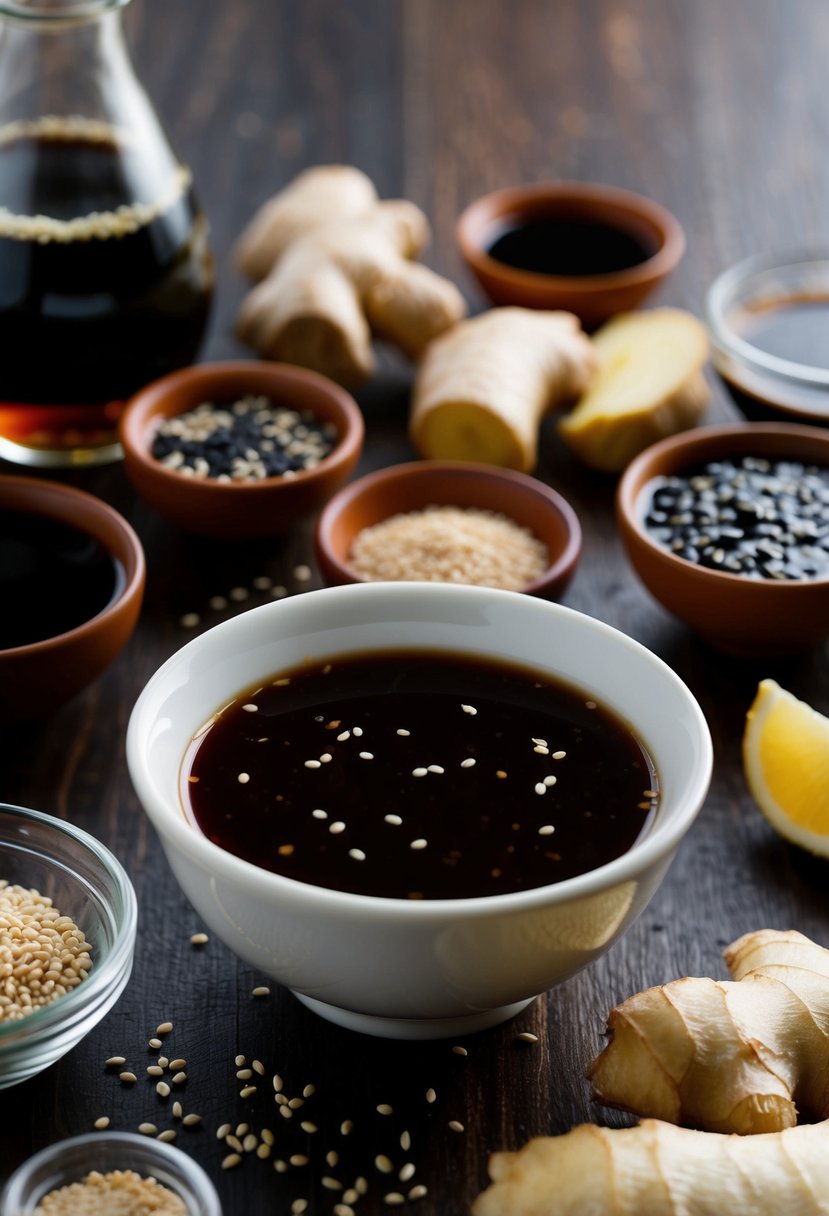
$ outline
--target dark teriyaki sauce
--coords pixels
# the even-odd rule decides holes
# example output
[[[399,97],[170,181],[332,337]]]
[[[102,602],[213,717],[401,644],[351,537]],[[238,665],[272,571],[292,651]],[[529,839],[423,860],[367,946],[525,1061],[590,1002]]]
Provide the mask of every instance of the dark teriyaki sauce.
[[[649,824],[657,802],[656,775],[649,757],[628,726],[579,691],[516,666],[429,651],[406,651],[349,656],[287,672],[243,693],[196,736],[182,767],[182,796],[187,817],[218,846],[261,867],[310,884],[367,895],[406,899],[466,898],[532,889],[590,871],[627,852]]]
[[[7,509],[0,509],[0,648],[6,649],[38,642],[68,632],[96,616],[112,602],[124,585],[124,570],[108,551],[91,535],[48,517]]]
[[[656,246],[635,233],[596,221],[562,216],[550,216],[531,219],[500,230],[487,252],[493,259],[519,270],[566,277],[595,276],[626,270],[641,264],[657,252]]]

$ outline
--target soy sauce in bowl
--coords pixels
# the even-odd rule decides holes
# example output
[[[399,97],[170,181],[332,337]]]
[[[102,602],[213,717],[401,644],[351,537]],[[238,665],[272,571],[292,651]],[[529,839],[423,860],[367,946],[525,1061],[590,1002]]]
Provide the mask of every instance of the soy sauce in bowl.
[[[648,260],[657,252],[656,244],[637,233],[593,218],[553,214],[519,218],[496,233],[487,251],[490,257],[501,263],[526,272],[564,277],[598,276],[630,269]]]

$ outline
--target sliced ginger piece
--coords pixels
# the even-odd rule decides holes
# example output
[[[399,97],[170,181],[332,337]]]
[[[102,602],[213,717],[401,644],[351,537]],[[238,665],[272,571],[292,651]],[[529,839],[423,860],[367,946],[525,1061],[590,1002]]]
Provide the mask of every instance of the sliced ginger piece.
[[[759,684],[757,695],[748,712],[743,741],[743,762],[747,783],[756,803],[769,822],[779,833],[799,846],[823,857],[829,857],[829,719],[783,689],[774,680],[766,679]]]
[[[475,461],[531,472],[537,461],[538,427],[546,412],[576,396],[585,387],[595,367],[595,355],[575,316],[565,312],[549,312],[510,307],[498,308],[456,325],[426,348],[414,386],[410,430],[412,441],[423,456],[432,459]]]
[[[606,324],[592,337],[600,368],[571,413],[559,422],[559,433],[576,455],[591,467],[608,472],[621,471],[635,455],[657,440],[695,425],[700,420],[710,396],[702,371],[708,355],[708,339],[703,325],[688,312],[665,308],[622,314]]]

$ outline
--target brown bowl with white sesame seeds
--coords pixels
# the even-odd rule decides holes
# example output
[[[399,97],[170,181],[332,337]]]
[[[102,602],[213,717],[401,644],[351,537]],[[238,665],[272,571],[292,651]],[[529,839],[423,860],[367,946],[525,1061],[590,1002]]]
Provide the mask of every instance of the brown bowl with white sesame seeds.
[[[322,375],[288,365],[258,361],[236,361],[192,366],[171,374],[145,387],[130,400],[121,418],[120,433],[126,473],[140,494],[158,513],[187,531],[225,540],[282,534],[301,518],[317,511],[351,475],[361,452],[364,433],[362,414],[351,395]]]
[[[519,591],[555,599],[571,579],[581,554],[582,536],[578,516],[566,500],[549,486],[526,474],[468,462],[431,461],[407,463],[373,472],[344,487],[325,507],[318,522],[315,539],[317,558],[324,578],[332,585],[369,581],[411,581],[459,583]]]

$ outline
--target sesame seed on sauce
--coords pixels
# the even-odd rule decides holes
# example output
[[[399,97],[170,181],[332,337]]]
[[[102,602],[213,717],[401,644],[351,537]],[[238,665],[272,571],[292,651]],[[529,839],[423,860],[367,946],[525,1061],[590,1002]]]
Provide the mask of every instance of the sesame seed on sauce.
[[[605,708],[589,709],[585,694],[516,666],[439,652],[397,651],[306,663],[285,673],[266,674],[212,719],[185,759],[182,783],[193,825],[216,843],[257,865],[316,886],[407,900],[471,897],[531,889],[597,868],[629,849],[659,807],[654,770],[641,746]],[[238,792],[241,773],[247,776],[243,798]],[[320,752],[321,731],[330,750]],[[555,852],[545,841],[555,832]],[[585,813],[593,815],[587,832]]]

